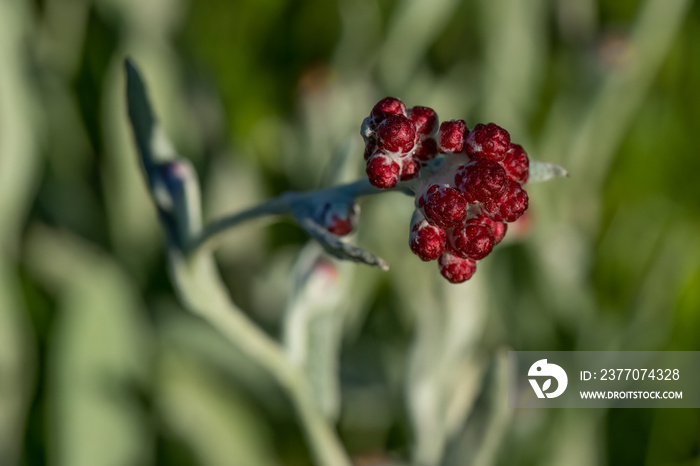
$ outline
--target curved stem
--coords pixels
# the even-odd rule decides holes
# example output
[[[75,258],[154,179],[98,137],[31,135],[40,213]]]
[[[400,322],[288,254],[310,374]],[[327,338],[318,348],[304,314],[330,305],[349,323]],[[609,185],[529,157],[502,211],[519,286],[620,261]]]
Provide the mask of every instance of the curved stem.
[[[244,315],[231,300],[216,268],[213,257],[210,253],[197,254],[190,258],[185,258],[176,250],[169,250],[170,271],[180,297],[187,307],[207,321],[237,347],[269,373],[287,392],[299,416],[310,445],[314,457],[319,465],[351,465],[340,441],[318,407],[314,402],[311,387],[303,372],[293,364],[281,347]]]
[[[162,225],[168,239],[168,263],[174,287],[184,305],[208,322],[248,356],[266,370],[288,393],[299,415],[314,457],[319,465],[350,466],[350,461],[332,427],[314,402],[311,386],[302,370],[294,365],[280,345],[259,328],[232,301],[217,269],[212,251],[201,246],[243,221],[270,214],[293,213],[295,203],[314,195],[289,193],[242,212],[215,222],[202,231],[200,193],[196,175],[190,164],[177,156],[164,133],[159,129],[147,98],[145,86],[134,64],[127,60],[125,64],[127,76],[127,99],[130,119],[142,165]],[[355,195],[368,191],[362,182],[348,185],[344,188]]]
[[[287,199],[287,195],[283,195],[279,197],[271,199],[263,203],[239,212],[222,217],[207,224],[201,233],[189,241],[187,249],[188,253],[192,254],[196,251],[202,248],[209,248],[228,231],[241,223],[261,217],[269,215],[278,215],[289,214],[291,211],[291,205]]]
[[[342,197],[354,199],[363,196],[395,191],[413,194],[410,182],[401,183],[394,188],[388,189],[380,189],[372,186],[367,179],[309,192],[288,192],[258,205],[242,211],[222,217],[207,224],[200,234],[190,240],[187,250],[190,255],[203,248],[211,248],[227,232],[241,223],[261,217],[271,215],[281,215],[290,214],[299,206],[321,200]]]

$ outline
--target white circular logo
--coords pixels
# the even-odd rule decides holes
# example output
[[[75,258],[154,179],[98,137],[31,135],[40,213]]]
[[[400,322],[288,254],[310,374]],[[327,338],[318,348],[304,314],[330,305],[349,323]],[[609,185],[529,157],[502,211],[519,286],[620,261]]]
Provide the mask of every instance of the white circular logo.
[[[560,366],[551,363],[547,363],[547,359],[542,359],[535,362],[530,368],[528,373],[528,377],[536,377],[528,379],[538,398],[555,398],[561,395],[566,389],[568,382],[568,378],[566,373]],[[549,392],[552,384],[552,379],[556,379],[557,383],[556,390]],[[542,386],[538,382],[538,378],[542,379]]]

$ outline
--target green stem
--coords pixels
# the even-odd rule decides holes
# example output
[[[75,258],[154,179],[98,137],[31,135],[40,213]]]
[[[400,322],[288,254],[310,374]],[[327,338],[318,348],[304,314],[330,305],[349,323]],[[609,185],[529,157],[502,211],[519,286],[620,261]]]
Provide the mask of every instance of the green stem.
[[[287,195],[283,195],[272,199],[253,207],[234,214],[231,214],[209,223],[200,234],[190,241],[187,250],[191,253],[201,249],[209,249],[228,231],[241,223],[261,217],[269,215],[282,215],[291,213],[291,207]]]
[[[172,277],[181,298],[191,310],[206,320],[249,357],[263,368],[285,389],[297,411],[310,444],[313,455],[319,465],[334,465],[342,466],[351,464],[339,440],[319,409],[314,402],[311,388],[303,372],[292,363],[279,345],[245,316],[230,299],[216,267],[211,253],[199,253],[186,260],[177,250],[171,250],[169,256]]]
[[[410,182],[401,183],[397,187],[389,189],[380,189],[373,186],[366,180],[361,180],[350,183],[309,192],[288,192],[254,207],[232,214],[227,215],[219,219],[208,223],[200,234],[196,236],[190,241],[187,249],[190,255],[201,249],[211,249],[221,238],[227,232],[241,223],[268,215],[284,215],[291,214],[296,206],[312,202],[314,198],[324,199],[330,199],[339,197],[354,198],[386,192],[397,191],[412,194]]]

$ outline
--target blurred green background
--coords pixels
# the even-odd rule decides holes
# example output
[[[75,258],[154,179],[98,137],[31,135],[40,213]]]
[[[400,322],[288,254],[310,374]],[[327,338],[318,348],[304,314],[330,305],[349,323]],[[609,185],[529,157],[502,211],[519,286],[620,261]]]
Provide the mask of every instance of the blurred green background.
[[[696,410],[572,410],[510,411],[498,396],[499,359],[506,350],[700,350],[700,144],[700,4],[681,0],[308,0],[199,0],[0,0],[0,465],[306,465],[312,458],[287,396],[272,379],[178,303],[166,272],[163,239],[139,169],[125,110],[123,59],[130,55],[143,71],[157,114],[178,150],[193,161],[200,175],[205,216],[210,219],[292,189],[308,190],[364,176],[359,125],[376,101],[387,95],[435,108],[442,119],[466,119],[468,126],[492,120],[505,127],[534,159],[559,163],[568,169],[571,178],[528,187],[531,209],[467,285],[445,285],[433,263],[421,263],[406,247],[412,201],[397,193],[365,199],[356,243],[387,259],[393,266],[386,274],[363,266],[328,262],[338,274],[301,297],[290,287],[308,238],[293,222],[256,222],[232,232],[217,257],[234,300],[270,335],[280,335],[292,302],[310,307],[316,299],[332,307],[340,329],[331,335],[339,349],[337,430],[357,464],[636,465],[700,465],[700,413]]]

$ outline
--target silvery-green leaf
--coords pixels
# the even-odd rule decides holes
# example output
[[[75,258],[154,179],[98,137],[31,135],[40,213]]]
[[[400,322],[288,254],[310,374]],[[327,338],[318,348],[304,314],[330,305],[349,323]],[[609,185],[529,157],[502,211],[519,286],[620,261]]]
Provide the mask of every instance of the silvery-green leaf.
[[[562,167],[554,163],[535,161],[530,161],[529,168],[529,174],[528,183],[533,183],[547,181],[554,178],[563,177],[569,177],[568,172]]]
[[[200,193],[196,173],[188,161],[179,157],[169,140],[157,123],[149,102],[145,85],[133,63],[127,59],[125,63],[127,79],[127,100],[129,117],[142,164],[161,221],[167,234],[170,245],[181,250],[185,249],[189,241],[201,228],[201,216]]]
[[[388,263],[380,257],[376,256],[365,250],[348,244],[344,242],[337,236],[331,233],[310,218],[299,219],[300,225],[315,239],[322,245],[327,252],[338,259],[354,261],[377,267],[385,271],[389,269]]]
[[[285,311],[284,332],[285,348],[291,360],[305,370],[318,405],[329,419],[337,418],[340,406],[340,392],[338,368],[339,354],[342,338],[342,323],[346,306],[343,298],[347,295],[340,276],[342,263],[330,260],[323,254],[323,250],[315,241],[311,241],[301,252],[292,272],[293,288]]]

